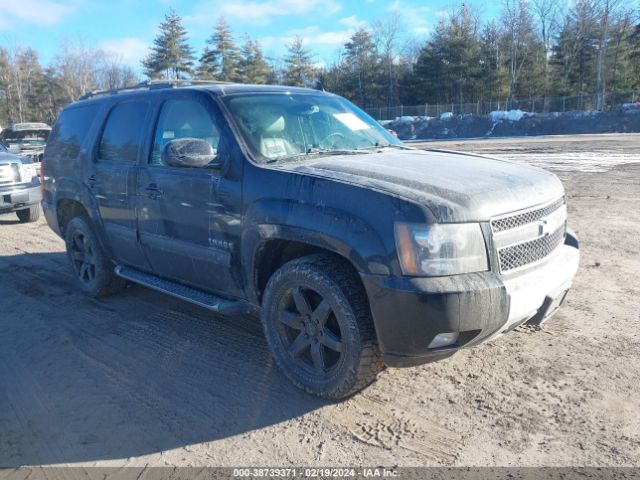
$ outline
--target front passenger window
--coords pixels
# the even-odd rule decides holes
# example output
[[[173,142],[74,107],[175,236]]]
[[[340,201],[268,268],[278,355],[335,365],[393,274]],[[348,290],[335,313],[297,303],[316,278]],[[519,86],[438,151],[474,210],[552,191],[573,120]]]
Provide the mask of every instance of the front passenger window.
[[[162,165],[161,154],[166,144],[172,140],[180,138],[195,138],[207,141],[211,146],[214,152],[217,153],[220,136],[219,130],[205,105],[197,101],[189,99],[174,99],[164,103],[157,123],[150,163],[154,165]]]

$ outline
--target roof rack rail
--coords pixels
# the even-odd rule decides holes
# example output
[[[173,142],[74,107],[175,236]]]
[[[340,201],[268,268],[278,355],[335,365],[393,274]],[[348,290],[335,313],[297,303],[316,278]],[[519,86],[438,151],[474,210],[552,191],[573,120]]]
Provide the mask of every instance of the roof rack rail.
[[[86,93],[78,99],[83,100],[98,96],[115,95],[119,93],[146,89],[150,90],[171,88],[175,88],[180,86],[199,85],[231,84],[233,82],[228,82],[212,80],[189,80],[185,79],[173,80],[163,80],[158,79],[145,81],[133,86],[128,86],[115,89],[111,89],[97,90]]]

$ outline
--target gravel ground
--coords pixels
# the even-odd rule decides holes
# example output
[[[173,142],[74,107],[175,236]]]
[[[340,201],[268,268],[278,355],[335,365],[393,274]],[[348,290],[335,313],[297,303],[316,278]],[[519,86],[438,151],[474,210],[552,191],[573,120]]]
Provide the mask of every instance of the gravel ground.
[[[225,318],[135,285],[121,294],[99,300],[87,299],[74,287],[61,242],[43,222],[19,225],[12,214],[0,218],[0,465],[80,464],[90,466],[193,466],[288,465],[331,466],[374,465],[399,466],[446,465],[473,466],[640,466],[640,336],[638,332],[640,305],[640,165],[629,164],[597,172],[559,171],[567,190],[571,225],[581,239],[582,265],[564,308],[541,329],[521,328],[486,345],[464,351],[444,361],[410,369],[386,370],[371,388],[342,403],[332,404],[309,397],[291,386],[275,368],[255,318]],[[640,136],[607,136],[439,143],[438,147],[500,154],[516,147],[521,154],[569,152],[638,154]]]

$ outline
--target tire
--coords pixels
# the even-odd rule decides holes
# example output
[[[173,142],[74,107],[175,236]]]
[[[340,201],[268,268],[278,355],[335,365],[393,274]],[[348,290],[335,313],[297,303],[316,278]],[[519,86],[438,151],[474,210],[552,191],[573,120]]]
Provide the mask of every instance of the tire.
[[[127,281],[115,275],[113,263],[106,255],[91,225],[91,220],[86,216],[73,217],[65,229],[65,240],[67,255],[73,271],[75,280],[83,292],[92,297],[101,297],[121,290]]]
[[[16,213],[18,218],[21,223],[29,223],[37,221],[40,217],[40,208],[37,204],[29,207],[25,209],[17,210]]]
[[[338,400],[349,396],[361,390],[373,382],[384,365],[377,348],[375,332],[365,291],[357,275],[338,258],[328,254],[316,254],[288,262],[273,274],[266,286],[261,317],[264,332],[275,362],[287,378],[306,392],[327,399]]]

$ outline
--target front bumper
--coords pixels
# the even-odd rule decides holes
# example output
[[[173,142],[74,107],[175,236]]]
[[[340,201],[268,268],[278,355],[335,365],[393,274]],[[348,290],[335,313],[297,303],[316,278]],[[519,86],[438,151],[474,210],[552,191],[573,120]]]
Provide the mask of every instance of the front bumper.
[[[380,350],[387,365],[394,367],[412,366],[441,359],[451,355],[461,348],[472,346],[491,340],[529,320],[541,323],[554,313],[559,301],[563,299],[577,271],[579,259],[578,243],[573,233],[569,231],[563,246],[543,263],[513,277],[504,278],[493,272],[483,272],[445,277],[395,277],[371,275],[363,275],[362,279],[368,294]],[[427,348],[439,333],[455,332],[459,333],[457,342],[451,346],[432,349]]]
[[[11,185],[0,187],[0,213],[6,213],[26,208],[40,202],[42,197],[39,185],[34,186],[30,185]]]

